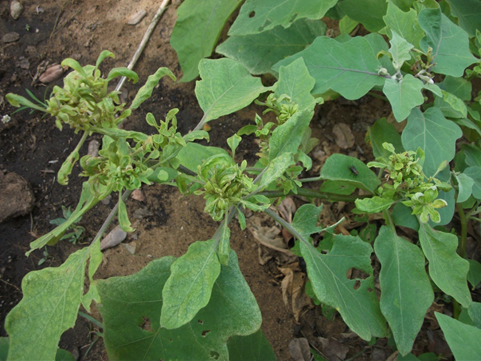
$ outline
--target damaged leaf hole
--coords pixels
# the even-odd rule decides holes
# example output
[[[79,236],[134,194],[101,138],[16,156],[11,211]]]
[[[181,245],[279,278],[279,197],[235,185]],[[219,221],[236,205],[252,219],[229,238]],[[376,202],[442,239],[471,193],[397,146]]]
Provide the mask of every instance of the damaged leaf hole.
[[[204,330],[202,333],[202,337],[206,337],[208,333],[212,332],[209,330]]]
[[[255,17],[255,11],[251,11],[248,16],[250,17],[248,18],[252,18]]]
[[[203,324],[203,322],[200,318],[198,321],[199,324]]]
[[[143,320],[142,324],[139,326],[144,330],[149,332],[153,332],[152,325],[151,327],[151,322],[149,318],[142,316],[142,320]]]
[[[214,351],[210,351],[209,356],[210,354],[210,358],[215,360],[219,359],[220,355],[218,352]]]

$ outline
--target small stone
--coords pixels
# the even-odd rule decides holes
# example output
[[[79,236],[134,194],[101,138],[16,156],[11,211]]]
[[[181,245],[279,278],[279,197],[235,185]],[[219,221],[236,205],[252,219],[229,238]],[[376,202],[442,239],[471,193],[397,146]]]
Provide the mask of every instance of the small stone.
[[[132,25],[137,25],[147,14],[147,12],[143,9],[130,16],[127,20],[127,24]]]
[[[10,43],[15,42],[19,40],[20,36],[18,33],[14,32],[11,32],[6,34],[2,37],[2,41],[5,43]]]
[[[16,66],[21,68],[24,69],[28,70],[30,68],[30,64],[27,58],[23,56],[20,56],[16,62]]]
[[[140,202],[144,202],[145,201],[145,197],[143,193],[140,189],[134,189],[131,194],[131,198]]]
[[[35,199],[33,192],[29,183],[19,175],[12,172],[6,174],[0,173],[0,223],[12,218],[29,214],[34,207]]]
[[[16,20],[20,17],[23,11],[23,6],[19,1],[15,1],[15,0],[11,2],[10,7],[10,14],[13,19]]]
[[[127,233],[120,228],[120,226],[116,226],[107,236],[106,235],[102,241],[101,240],[100,248],[102,251],[108,248],[114,247],[126,239]]]
[[[92,157],[98,157],[99,155],[99,151],[100,143],[96,140],[91,140],[88,146],[88,155]]]

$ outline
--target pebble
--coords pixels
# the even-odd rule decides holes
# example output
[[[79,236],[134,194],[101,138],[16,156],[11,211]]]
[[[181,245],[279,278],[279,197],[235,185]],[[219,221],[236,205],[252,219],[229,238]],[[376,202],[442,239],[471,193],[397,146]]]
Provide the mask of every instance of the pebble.
[[[11,2],[10,7],[10,14],[13,19],[16,20],[20,17],[23,11],[23,6],[19,1],[15,1],[15,0]]]
[[[129,17],[127,20],[127,24],[132,25],[137,25],[147,14],[147,12],[143,9],[142,9]]]
[[[14,32],[11,32],[6,34],[2,37],[2,41],[5,43],[10,43],[15,42],[19,40],[20,36],[18,33]]]

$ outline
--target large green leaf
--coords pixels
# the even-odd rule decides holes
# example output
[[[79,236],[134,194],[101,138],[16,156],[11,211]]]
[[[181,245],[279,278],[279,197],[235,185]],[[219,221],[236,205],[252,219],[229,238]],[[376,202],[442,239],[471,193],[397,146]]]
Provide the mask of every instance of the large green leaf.
[[[317,36],[324,35],[326,31],[326,26],[322,21],[318,20],[311,21],[302,19],[293,24],[287,29],[281,26],[277,26],[271,30],[258,34],[239,36],[231,36],[216,48],[216,52],[238,61],[244,65],[252,74],[274,73],[271,68],[277,62],[287,57],[305,49],[308,45],[312,43]]]
[[[281,66],[279,70],[279,79],[273,87],[274,92],[277,97],[284,95],[289,96],[298,106],[300,111],[301,110],[312,107],[315,102],[314,97],[310,94],[315,84],[315,80],[311,77],[303,59],[299,58],[287,66]]]
[[[468,258],[469,266],[469,271],[467,277],[468,281],[471,283],[473,291],[481,281],[481,263],[475,260],[469,259]]]
[[[384,0],[345,0],[339,3],[340,9],[352,19],[362,23],[366,29],[372,32],[376,32],[384,28],[385,24],[382,17],[386,14],[387,8],[387,2]]]
[[[203,1],[191,0],[185,0],[177,10],[177,20],[172,33],[170,43],[177,53],[182,70],[184,75],[181,81],[190,81],[196,78],[199,74],[198,67],[200,60],[211,55],[220,34],[226,22],[232,13],[240,4],[242,0],[207,0]]]
[[[467,275],[469,268],[469,263],[458,255],[456,251],[458,244],[457,236],[453,234],[436,231],[428,225],[421,223],[419,231],[420,242],[424,253],[429,262],[429,274],[433,281],[442,291],[456,299],[463,307],[468,308],[471,302],[471,296],[467,284]]]
[[[200,106],[204,112],[204,116],[205,122],[216,119],[224,115],[230,114],[247,106],[263,92],[270,90],[263,86],[260,78],[256,78],[252,77],[247,69],[241,64],[233,60],[224,58],[215,60],[202,60],[199,65],[199,69],[202,80],[196,83],[195,92]]]
[[[397,348],[402,355],[409,353],[412,349],[414,341],[423,324],[425,313],[431,305],[434,299],[434,294],[428,277],[425,270],[425,261],[422,251],[415,245],[396,235],[393,229],[383,225],[374,244],[374,250],[381,264],[381,269],[379,278],[381,287],[381,298],[380,302],[381,310],[389,324],[393,333]]]
[[[375,173],[370,170],[363,162],[356,158],[340,154],[332,154],[326,161],[321,170],[320,175],[322,179],[335,181],[354,186],[357,188],[363,189],[373,193],[380,184],[380,182]],[[358,173],[356,174],[353,170],[354,170]]]
[[[289,152],[285,152],[270,161],[258,185],[258,189],[259,191],[265,188],[270,184],[278,180],[284,173],[294,162],[293,158],[293,154]]]
[[[181,257],[175,261],[171,268],[172,273],[164,286],[162,297],[163,296],[162,313],[160,322],[163,328],[174,329],[179,327],[191,321],[198,311],[207,305],[211,297],[212,288],[216,280],[220,273],[221,267],[216,251],[217,246],[215,240],[212,239],[207,241],[197,242],[190,245],[187,252]]]
[[[298,233],[307,238],[309,238],[312,234],[321,232],[323,229],[323,227],[317,226],[320,214],[322,210],[322,205],[318,207],[312,204],[305,204],[300,207],[296,212],[293,219],[292,223],[292,227],[298,231]]]
[[[7,361],[7,357],[9,349],[9,338],[7,337],[0,337],[0,361]],[[55,357],[55,361],[76,361],[76,360],[73,355],[69,352],[63,349],[58,348]]]
[[[218,147],[206,146],[200,144],[194,143],[187,143],[187,145],[181,149],[176,158],[178,162],[190,170],[194,172],[198,171],[197,167],[202,164],[202,161],[207,159],[214,155],[222,154],[227,155],[229,154],[223,149]]]
[[[481,303],[477,302],[473,302],[470,306],[468,310],[468,313],[473,323],[477,328],[481,329]]]
[[[241,8],[238,16],[228,32],[229,36],[240,35],[255,34],[270,30],[280,25],[285,28],[291,26],[295,21],[303,18],[312,19],[321,19],[329,9],[335,5],[338,0],[325,0],[321,1],[315,0],[305,0],[301,1],[295,0],[247,0]]]
[[[472,193],[475,198],[480,199],[481,199],[481,167],[475,166],[477,167],[469,167],[465,169],[464,174],[472,179],[473,179],[474,183],[472,187]]]
[[[434,63],[432,70],[437,73],[459,77],[463,76],[465,68],[474,63],[476,59],[471,53],[469,49],[469,39],[468,35],[463,29],[456,25],[443,14],[440,9],[423,9],[419,14],[419,24],[426,33],[425,37],[421,39],[420,46],[423,51],[427,52],[429,47],[433,49]]]
[[[60,267],[43,269],[39,271],[32,271],[25,276],[22,282],[23,297],[19,304],[6,316],[5,327],[10,337],[9,361],[20,360],[54,360],[56,355],[60,338],[64,331],[74,326],[80,305],[83,292],[86,260],[88,256],[88,247],[71,254],[68,258]]]
[[[263,333],[261,329],[256,332],[247,336],[235,336],[229,339],[228,343],[229,355],[229,361],[277,361],[273,350]]]
[[[458,183],[458,190],[457,203],[461,203],[465,201],[470,197],[472,193],[472,189],[474,182],[474,180],[470,177],[463,173],[459,173],[461,174],[456,174],[455,177]]]
[[[387,332],[385,321],[381,313],[378,300],[376,295],[370,257],[372,252],[371,246],[358,237],[346,236],[335,236],[334,241],[334,246],[328,254],[324,255],[310,245],[300,242],[300,249],[303,257],[306,262],[309,279],[311,280],[313,289],[316,296],[321,302],[337,309],[350,329],[366,340],[370,340],[373,336],[384,337]],[[365,279],[347,279],[347,272],[352,268],[360,270],[370,275]]]
[[[174,261],[174,257],[166,257],[153,261],[143,269],[134,275],[107,279],[97,281],[102,301],[101,311],[104,327],[104,340],[110,359],[117,360],[216,360],[229,360],[227,340],[234,335],[247,336],[257,331],[261,323],[261,314],[254,297],[240,271],[235,252],[230,251],[228,268],[223,266],[212,290],[212,296],[207,306],[198,312],[195,318],[187,324],[175,330],[160,328],[160,324],[163,295],[162,290],[170,274],[170,267]]]
[[[410,43],[402,37],[394,30],[391,31],[390,47],[389,52],[392,56],[393,64],[396,70],[399,70],[405,62],[411,59],[411,55],[410,52],[414,46],[414,45]]]
[[[284,123],[273,131],[269,144],[270,149],[269,156],[269,161],[273,160],[284,153],[291,153],[296,154],[303,137],[304,133],[308,127],[313,114],[313,107],[297,112]]]
[[[418,17],[417,12],[413,9],[411,9],[407,12],[402,11],[399,7],[396,6],[393,2],[389,1],[388,4],[387,12],[383,19],[389,29],[397,33],[408,42],[413,44],[417,49],[420,41],[424,34],[418,22],[417,17]],[[389,32],[388,33],[389,36],[393,36]]]
[[[427,109],[423,114],[419,108],[414,108],[408,118],[407,125],[402,134],[402,142],[405,149],[408,150],[416,151],[419,146],[425,153],[425,161],[423,167],[424,173],[428,176],[432,176],[437,170],[442,161],[451,161],[454,157],[456,140],[462,136],[462,132],[458,125],[446,119],[442,113],[437,107]]]
[[[456,360],[481,360],[481,330],[473,326],[467,325],[451,317],[435,312],[436,318],[443,332],[447,342]]]
[[[424,97],[422,93],[423,85],[422,81],[413,77],[412,75],[408,74],[401,80],[386,79],[383,90],[391,105],[395,119],[400,122],[407,118],[413,108],[424,103]]]
[[[401,141],[401,137],[397,130],[393,124],[388,122],[386,118],[380,118],[368,129],[369,139],[372,145],[373,153],[375,158],[382,157],[388,158],[391,154],[381,145],[385,142],[389,143],[393,145],[397,153],[404,151],[404,149]]]
[[[470,37],[474,37],[476,34],[476,29],[481,30],[481,2],[478,0],[445,0],[450,6],[452,14],[458,18],[459,24],[469,35]]]
[[[368,40],[362,37],[355,37],[346,42],[341,43],[334,39],[320,36],[313,43],[313,44],[303,51],[277,63],[273,68],[278,71],[281,66],[285,66],[291,63],[300,57],[303,57],[310,74],[317,81],[311,94],[319,95],[330,90],[336,91],[346,98],[351,100],[360,98],[375,86],[383,86],[385,78],[379,76],[378,71],[381,65]]]
[[[474,166],[481,167],[481,149],[475,145],[473,144],[462,144],[461,147],[462,152],[465,154],[466,158],[466,164],[469,166]]]

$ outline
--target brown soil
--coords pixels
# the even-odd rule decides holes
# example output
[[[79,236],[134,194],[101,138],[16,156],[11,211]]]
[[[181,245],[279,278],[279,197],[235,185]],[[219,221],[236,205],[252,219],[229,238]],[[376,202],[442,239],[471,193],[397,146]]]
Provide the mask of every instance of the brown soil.
[[[102,69],[107,70],[115,66],[127,66],[159,5],[159,1],[149,0],[72,0],[42,0],[40,9],[36,3],[26,2],[22,16],[16,21],[9,16],[9,1],[0,1],[0,36],[15,31],[21,35],[17,42],[0,45],[0,115],[11,114],[14,109],[5,102],[4,95],[9,92],[25,95],[28,88],[40,99],[50,92],[53,85],[61,85],[61,79],[47,86],[31,84],[40,62],[59,63],[66,57],[76,58],[82,65],[94,63],[99,53],[105,49],[115,52],[116,59],[103,62]],[[13,115],[10,123],[0,126],[0,171],[16,172],[28,181],[34,190],[36,201],[34,209],[30,214],[0,224],[0,319],[2,326],[0,336],[7,336],[3,324],[6,315],[21,299],[20,281],[29,271],[62,264],[71,253],[82,246],[63,241],[48,249],[49,258],[41,265],[37,265],[44,255],[39,249],[26,259],[25,254],[31,241],[52,229],[51,220],[62,216],[61,205],[75,207],[80,193],[81,180],[76,167],[67,188],[56,183],[56,174],[65,157],[77,144],[80,136],[69,129],[58,130],[51,119],[24,111]],[[203,211],[204,201],[195,196],[183,197],[174,187],[158,186],[143,187],[144,201],[128,200],[127,205],[136,230],[124,242],[136,247],[132,255],[124,244],[106,251],[96,278],[133,274],[142,268],[152,259],[168,255],[181,256],[193,241],[210,239],[218,225]],[[296,337],[318,337],[342,339],[349,347],[349,358],[362,351],[355,359],[385,360],[392,352],[384,339],[372,347],[351,334],[337,315],[332,322],[323,317],[319,307],[303,312],[298,324],[283,300],[280,282],[282,277],[274,258],[262,267],[259,263],[258,245],[250,233],[233,224],[231,228],[231,245],[238,255],[241,269],[257,300],[263,315],[263,330],[279,360],[289,360],[289,342]],[[367,127],[380,117],[389,115],[390,109],[379,98],[367,101],[349,102],[338,101],[323,105],[313,121],[313,135],[321,139],[314,169],[318,169],[324,155],[341,152],[332,129],[334,124],[344,122],[351,128],[355,136],[355,145],[341,151],[364,160],[371,158],[363,138]],[[179,108],[178,119],[181,133],[185,134],[197,124],[203,115],[194,96],[195,83],[176,83],[163,79],[152,97],[124,124],[125,128],[148,132],[144,119],[148,111],[161,118],[172,108]],[[139,85],[126,84],[130,100],[145,80],[159,67],[169,67],[179,79],[181,72],[176,55],[168,42],[176,19],[178,0],[166,11],[134,69],[139,75]],[[60,346],[72,352],[78,352],[84,360],[107,360],[101,340],[85,358],[86,350],[92,342],[92,324],[80,317],[75,328],[66,332],[62,338]],[[256,112],[260,114],[263,109],[253,105],[247,109],[211,123],[211,145],[226,147],[225,140],[241,127],[252,122]],[[100,204],[84,217],[80,224],[86,228],[86,235],[80,243],[91,241],[116,202],[112,201],[108,204]],[[238,156],[248,160],[254,160],[258,146],[248,137],[241,145]],[[126,18],[143,8],[149,15],[136,26],[126,25]],[[23,57],[28,61],[29,66],[19,67]],[[343,208],[336,206],[332,211],[338,215]]]

